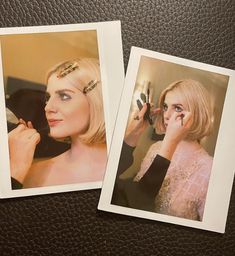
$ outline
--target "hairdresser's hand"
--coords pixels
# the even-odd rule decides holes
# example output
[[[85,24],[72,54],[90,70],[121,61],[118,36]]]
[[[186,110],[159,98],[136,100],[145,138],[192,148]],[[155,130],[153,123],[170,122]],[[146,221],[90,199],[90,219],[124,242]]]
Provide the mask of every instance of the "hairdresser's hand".
[[[10,160],[11,176],[21,183],[23,183],[24,180],[31,166],[35,149],[40,140],[40,136],[38,132],[34,129],[30,121],[26,124],[23,120],[21,120],[19,125],[13,130],[8,134]]]
[[[135,147],[140,137],[149,124],[148,120],[144,119],[144,114],[146,113],[147,109],[147,104],[145,103],[140,111],[136,111],[132,116],[126,131],[124,142],[133,147]],[[153,117],[157,115],[160,111],[160,109],[151,107],[150,114],[151,117]]]
[[[161,149],[159,154],[164,157],[170,160],[172,160],[171,159],[176,148],[179,142],[184,139],[187,135],[192,123],[192,116],[190,112],[184,111],[180,113],[173,113],[167,124],[166,133],[164,139],[162,143]],[[181,114],[182,115],[184,116],[182,118]]]

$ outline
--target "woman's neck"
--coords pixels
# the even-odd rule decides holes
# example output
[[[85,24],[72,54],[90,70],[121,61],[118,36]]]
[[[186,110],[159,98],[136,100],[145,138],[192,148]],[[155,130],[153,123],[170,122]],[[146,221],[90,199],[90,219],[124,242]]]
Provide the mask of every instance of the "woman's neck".
[[[178,145],[176,151],[181,151],[181,150],[185,151],[185,154],[189,153],[194,152],[197,150],[201,149],[202,147],[197,140],[191,141],[193,140],[182,140]]]
[[[183,140],[178,144],[184,145],[188,145],[197,147],[201,147],[199,142],[196,140]]]
[[[68,156],[70,161],[77,161],[81,159],[84,161],[88,161],[92,159],[93,162],[97,160],[104,159],[108,158],[107,157],[107,153],[106,144],[87,144],[83,142],[78,139],[72,139],[71,147],[69,151],[68,152]]]

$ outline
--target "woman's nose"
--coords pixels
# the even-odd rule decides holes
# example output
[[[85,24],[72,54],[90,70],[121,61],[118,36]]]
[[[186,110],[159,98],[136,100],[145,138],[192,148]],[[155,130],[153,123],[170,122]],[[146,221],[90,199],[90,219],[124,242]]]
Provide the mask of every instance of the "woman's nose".
[[[169,120],[172,114],[172,111],[169,109],[167,109],[164,113],[164,118],[167,120]]]
[[[56,112],[56,106],[55,101],[51,96],[50,98],[46,103],[46,105],[44,109],[45,109],[45,112]]]

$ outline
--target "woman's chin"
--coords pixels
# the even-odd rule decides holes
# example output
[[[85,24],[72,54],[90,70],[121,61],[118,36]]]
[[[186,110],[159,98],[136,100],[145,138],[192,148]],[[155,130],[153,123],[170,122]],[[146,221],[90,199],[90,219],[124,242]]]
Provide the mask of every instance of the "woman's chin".
[[[49,135],[51,135],[49,136],[55,139],[59,139],[57,140],[63,139],[69,136],[67,135],[69,134],[60,133],[52,132],[51,131]]]

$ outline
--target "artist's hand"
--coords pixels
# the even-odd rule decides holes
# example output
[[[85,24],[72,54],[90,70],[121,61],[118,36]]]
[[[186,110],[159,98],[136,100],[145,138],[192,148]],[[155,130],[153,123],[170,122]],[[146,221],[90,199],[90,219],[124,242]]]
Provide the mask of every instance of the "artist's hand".
[[[191,126],[192,122],[192,115],[190,112],[184,111],[180,113],[176,112],[172,114],[167,124],[165,137],[162,143],[161,149],[159,154],[164,157],[170,160],[172,160],[171,159],[176,148],[179,142],[184,139],[187,135]]]
[[[191,117],[192,117],[191,113],[187,111],[184,111],[180,113],[174,112],[169,120],[168,124],[166,128],[166,133],[165,135],[166,139],[167,139],[175,143],[177,143],[184,139],[187,135],[192,122]]]
[[[144,118],[144,116],[147,110],[147,104],[145,103],[140,111],[136,111],[136,112],[132,114],[131,119],[128,125],[124,141],[129,145],[133,147],[135,147],[137,144],[139,138],[147,127],[149,126],[149,122],[148,120]],[[151,118],[154,118],[160,111],[160,109],[159,108],[155,108],[152,106],[151,105],[150,114]]]
[[[20,124],[13,130],[8,134],[9,151],[10,159],[11,176],[22,184],[29,170],[32,163],[35,149],[40,140],[40,136],[38,132],[34,129],[31,122],[26,123],[22,120],[20,120]]]

